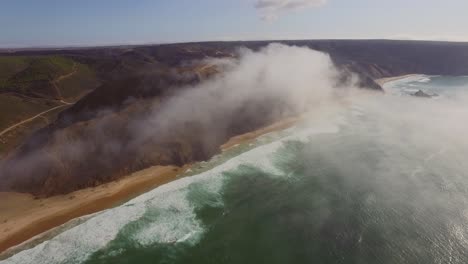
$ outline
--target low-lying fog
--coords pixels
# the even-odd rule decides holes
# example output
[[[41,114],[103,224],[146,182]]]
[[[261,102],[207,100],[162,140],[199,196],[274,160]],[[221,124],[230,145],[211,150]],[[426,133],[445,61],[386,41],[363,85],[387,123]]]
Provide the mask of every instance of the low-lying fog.
[[[72,177],[81,177],[81,173],[76,173],[83,164],[89,163],[108,168],[116,166],[129,155],[139,156],[141,151],[152,152],[154,142],[159,143],[175,135],[181,138],[192,132],[187,130],[187,124],[195,124],[197,129],[192,134],[203,148],[212,149],[222,142],[230,132],[247,122],[269,122],[306,111],[312,112],[314,116],[320,116],[322,109],[334,108],[353,109],[354,105],[366,113],[372,113],[372,131],[360,129],[361,137],[377,137],[384,141],[392,142],[399,141],[411,148],[420,149],[420,161],[437,159],[435,155],[449,156],[452,163],[463,162],[468,155],[467,123],[468,111],[468,92],[461,92],[454,100],[441,97],[436,100],[387,95],[353,87],[357,78],[352,78],[345,83],[339,81],[340,71],[336,69],[328,55],[308,48],[272,44],[256,52],[246,49],[239,49],[238,59],[212,59],[202,62],[216,65],[222,72],[199,84],[184,89],[162,104],[155,104],[152,110],[141,117],[134,117],[122,126],[107,126],[112,115],[93,122],[93,126],[80,128],[80,133],[76,135],[67,130],[57,131],[47,144],[36,151],[7,160],[0,169],[3,185],[19,181],[26,182],[33,178],[39,183],[53,174],[71,173]],[[406,159],[403,153],[394,153],[393,162],[398,165],[400,159]],[[440,166],[451,166],[451,164],[440,164]],[[441,153],[433,153],[434,148]],[[142,157],[149,155],[145,152]]]
[[[146,116],[133,119],[126,128],[128,139],[125,143],[109,136],[106,117],[79,138],[68,137],[73,147],[54,141],[44,149],[10,162],[9,172],[20,172],[22,177],[35,177],[38,171],[50,168],[49,163],[78,164],[90,160],[89,153],[100,147],[101,154],[90,159],[103,159],[111,165],[128,151],[151,150],[155,135],[168,138],[179,133],[187,122],[195,122],[202,127],[193,136],[208,145],[227,130],[240,115],[258,118],[268,115],[278,118],[303,113],[303,121],[283,135],[252,147],[247,151],[227,157],[225,161],[195,176],[183,178],[151,191],[123,205],[99,213],[81,225],[71,228],[38,246],[15,255],[4,263],[88,263],[151,262],[186,263],[187,259],[196,264],[235,256],[235,264],[251,261],[274,263],[284,259],[298,264],[321,260],[326,263],[347,261],[351,263],[466,263],[468,244],[468,123],[468,92],[459,89],[456,95],[444,96],[443,92],[436,98],[422,98],[387,94],[355,88],[352,77],[347,83],[338,82],[340,72],[333,65],[328,55],[305,48],[273,44],[259,51],[240,50],[238,59],[204,61],[221,67],[222,72],[211,79],[183,90],[162,105],[155,104]],[[59,131],[55,137],[67,137],[66,131]],[[52,155],[53,160],[40,154]]]

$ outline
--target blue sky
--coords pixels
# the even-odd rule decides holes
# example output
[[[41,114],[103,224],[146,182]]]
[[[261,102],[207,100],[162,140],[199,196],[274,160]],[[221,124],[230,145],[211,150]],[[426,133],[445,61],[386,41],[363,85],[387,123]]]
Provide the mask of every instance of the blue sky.
[[[468,0],[263,0],[78,0],[0,0],[0,47],[126,44],[219,40],[288,39],[362,38],[423,39],[438,40],[468,40]]]

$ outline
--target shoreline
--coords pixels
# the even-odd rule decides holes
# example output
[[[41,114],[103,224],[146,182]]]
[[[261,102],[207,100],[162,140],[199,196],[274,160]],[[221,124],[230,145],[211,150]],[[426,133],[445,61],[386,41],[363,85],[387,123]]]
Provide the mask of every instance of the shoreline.
[[[423,74],[405,74],[407,75],[402,75],[398,76],[388,77],[376,79],[374,81],[382,87],[383,90],[383,86],[388,83],[391,82],[416,76],[420,76]]]
[[[18,247],[42,237],[56,228],[74,219],[102,211],[123,203],[160,186],[176,180],[191,167],[191,163],[182,167],[172,166],[154,166],[131,174],[118,180],[95,187],[88,188],[76,191],[69,194],[40,199],[36,199],[30,194],[6,192],[0,192],[0,201],[5,201],[0,204],[0,245],[0,258],[11,253]],[[291,117],[279,121],[251,132],[232,137],[219,148],[224,152],[240,144],[248,143],[263,135],[276,131],[283,130],[294,126],[302,117]]]
[[[137,172],[113,182],[107,183],[102,185],[73,192],[69,194],[50,197],[42,199],[35,199],[31,194],[0,192],[0,201],[7,201],[4,203],[0,204],[0,209],[2,213],[0,217],[0,256],[5,253],[26,242],[76,218],[95,213],[115,206],[140,194],[176,179],[178,174],[182,173],[187,167],[165,166],[156,166]]]
[[[292,117],[286,118],[272,124],[253,131],[249,132],[236,136],[231,137],[227,142],[220,146],[222,153],[240,144],[249,143],[256,139],[260,136],[276,131],[283,130],[291,127],[298,123],[301,119],[301,115],[296,117]]]

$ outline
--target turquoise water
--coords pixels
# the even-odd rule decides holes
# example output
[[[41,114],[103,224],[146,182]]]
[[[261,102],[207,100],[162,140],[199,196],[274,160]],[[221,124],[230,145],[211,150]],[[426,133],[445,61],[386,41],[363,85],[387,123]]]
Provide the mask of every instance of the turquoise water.
[[[293,128],[262,137],[254,144],[242,145],[194,168],[192,175],[153,190],[123,205],[97,214],[30,249],[23,251],[0,263],[292,263],[468,263],[468,141],[457,139],[466,131],[464,126],[455,125],[446,129],[451,123],[446,118],[448,109],[464,110],[465,106],[454,104],[447,107],[445,101],[407,97],[400,102],[397,96],[380,96],[369,101],[358,99],[314,112],[301,124]],[[415,81],[420,89],[433,89],[442,95],[444,82],[439,77],[425,82],[410,80],[396,82],[386,88],[406,91]],[[436,109],[431,115],[420,114],[408,115],[415,109],[422,109],[421,114]],[[468,117],[467,112],[457,111],[457,117]]]
[[[399,94],[408,95],[416,92],[420,90],[428,94],[434,95],[438,95],[448,97],[455,97],[459,93],[468,90],[468,76],[457,77],[447,76],[437,76],[418,75],[407,78],[384,85],[387,91],[392,93]]]

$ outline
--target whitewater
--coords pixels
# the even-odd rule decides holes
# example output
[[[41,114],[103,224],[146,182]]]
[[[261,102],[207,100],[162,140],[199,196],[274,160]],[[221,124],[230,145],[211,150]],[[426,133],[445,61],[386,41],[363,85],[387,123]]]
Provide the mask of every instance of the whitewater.
[[[159,187],[117,207],[83,218],[79,224],[65,225],[58,234],[3,260],[0,264],[55,263],[343,263],[468,263],[468,140],[464,136],[468,130],[462,119],[468,117],[464,96],[468,81],[467,77],[418,76],[385,84],[387,95],[361,94],[311,109],[297,126],[260,137],[253,144],[243,144],[194,167],[192,172],[171,183]],[[438,98],[426,99],[411,97],[411,92],[421,89],[439,94]]]

